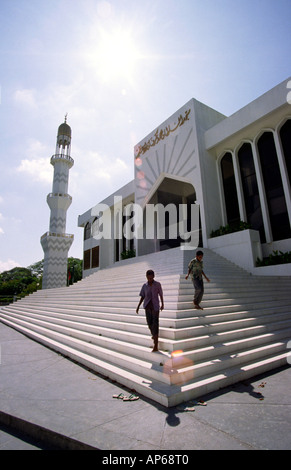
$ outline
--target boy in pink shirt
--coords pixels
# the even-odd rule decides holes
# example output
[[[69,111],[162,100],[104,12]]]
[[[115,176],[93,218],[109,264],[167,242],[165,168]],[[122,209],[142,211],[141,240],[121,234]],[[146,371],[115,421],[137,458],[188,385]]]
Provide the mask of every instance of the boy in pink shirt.
[[[158,351],[158,345],[159,323],[159,311],[164,309],[163,293],[161,284],[154,280],[155,272],[149,269],[146,273],[146,277],[148,282],[143,285],[140,292],[141,297],[138,305],[136,309],[136,313],[138,314],[140,305],[144,301],[143,307],[145,308],[146,317],[147,323],[152,335],[152,339],[154,340],[154,346],[152,352]],[[160,308],[159,301],[159,297],[161,301],[161,306]]]

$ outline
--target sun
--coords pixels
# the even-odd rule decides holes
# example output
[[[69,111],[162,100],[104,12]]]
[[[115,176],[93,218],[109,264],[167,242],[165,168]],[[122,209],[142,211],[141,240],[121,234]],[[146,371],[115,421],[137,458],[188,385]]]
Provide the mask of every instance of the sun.
[[[132,81],[137,66],[139,55],[134,39],[130,31],[119,28],[117,28],[110,31],[102,29],[99,32],[98,38],[96,38],[96,47],[94,51],[94,60],[98,75],[106,82],[122,78]]]

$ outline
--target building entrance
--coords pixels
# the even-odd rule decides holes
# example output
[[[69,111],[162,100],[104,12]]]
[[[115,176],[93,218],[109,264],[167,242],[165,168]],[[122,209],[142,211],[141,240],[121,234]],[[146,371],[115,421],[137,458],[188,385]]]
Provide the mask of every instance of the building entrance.
[[[191,232],[191,205],[196,203],[196,194],[193,185],[184,181],[174,179],[169,177],[165,177],[157,189],[151,197],[148,202],[156,207],[161,206],[161,211],[156,213],[154,221],[155,225],[154,233],[155,239],[151,251],[160,251],[177,247],[186,242],[180,235],[182,226],[178,226],[182,216],[184,231]],[[202,242],[200,226],[201,226],[199,217],[199,245],[201,246]]]

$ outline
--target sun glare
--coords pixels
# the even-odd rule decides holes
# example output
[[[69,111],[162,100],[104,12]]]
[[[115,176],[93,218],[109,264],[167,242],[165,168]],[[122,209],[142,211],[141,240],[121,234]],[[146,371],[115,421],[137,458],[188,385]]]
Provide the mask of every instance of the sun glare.
[[[117,29],[111,32],[103,30],[101,31],[97,41],[96,49],[94,52],[94,61],[96,62],[97,72],[102,78],[105,81],[111,81],[115,79],[125,78],[129,81],[133,80],[133,75],[137,65],[138,51],[135,45],[134,40],[129,31],[121,30]]]

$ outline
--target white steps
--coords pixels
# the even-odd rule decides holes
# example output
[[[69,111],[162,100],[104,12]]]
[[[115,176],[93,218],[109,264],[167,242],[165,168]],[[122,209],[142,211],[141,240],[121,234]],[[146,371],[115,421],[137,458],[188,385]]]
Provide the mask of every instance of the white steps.
[[[111,268],[101,270],[68,288],[42,290],[0,310],[0,320],[43,344],[104,375],[166,406],[172,406],[238,381],[261,373],[286,363],[288,353],[286,345],[291,336],[291,303],[290,278],[260,278],[252,276],[211,251],[204,249],[204,269],[211,281],[205,284],[205,292],[202,304],[204,309],[199,311],[193,309],[193,282],[184,280],[188,262],[194,253],[174,249],[122,262]],[[165,309],[160,315],[160,326],[159,353],[151,353],[152,342],[143,311],[136,315],[135,310],[139,300],[139,291],[145,280],[145,271],[150,268],[154,269],[164,291]],[[183,355],[173,356],[173,351],[182,350]]]

